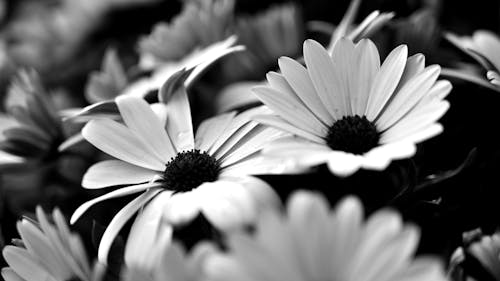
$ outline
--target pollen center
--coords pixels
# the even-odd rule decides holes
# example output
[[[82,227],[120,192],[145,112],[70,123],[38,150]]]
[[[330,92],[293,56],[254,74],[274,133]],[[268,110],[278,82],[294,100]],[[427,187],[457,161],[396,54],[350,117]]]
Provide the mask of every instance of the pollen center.
[[[184,151],[179,153],[166,164],[166,168],[163,175],[164,184],[163,185],[165,189],[172,190],[176,192],[185,192],[193,189],[205,182],[212,182],[217,180],[220,172],[220,166],[217,160],[206,152],[201,152],[200,150],[194,149],[195,150]]]
[[[325,139],[328,146],[334,150],[338,150],[356,154],[362,154],[367,152],[378,145],[380,139],[380,135],[374,123],[371,122],[364,116],[353,115],[355,116],[346,116],[341,119],[336,121],[329,129],[328,133]]]

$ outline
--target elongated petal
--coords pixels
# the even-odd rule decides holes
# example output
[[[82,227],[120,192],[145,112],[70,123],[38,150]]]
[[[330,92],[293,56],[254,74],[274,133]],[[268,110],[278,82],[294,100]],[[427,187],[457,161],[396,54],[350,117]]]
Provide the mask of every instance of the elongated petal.
[[[104,233],[99,244],[98,257],[99,261],[104,264],[107,264],[107,259],[109,251],[114,240],[122,228],[129,219],[142,207],[149,201],[155,197],[162,190],[158,189],[150,189],[133,200],[124,207],[117,213],[109,224]]]
[[[363,38],[356,46],[355,52],[356,56],[355,57],[356,59],[352,74],[357,82],[351,84],[352,87],[350,100],[353,114],[361,116],[365,113],[368,101],[370,89],[372,87],[375,76],[380,68],[380,59],[378,51],[375,45],[372,41]]]
[[[220,132],[224,132],[231,122],[235,116],[237,112],[228,112],[230,113],[221,114],[217,116],[208,119],[201,123],[197,130],[196,134],[195,147],[203,151],[208,151],[212,146],[220,135]]]
[[[39,228],[35,227],[32,223],[25,220],[18,222],[17,227],[19,233],[28,251],[35,257],[40,257],[40,263],[44,265],[47,271],[57,278],[64,280],[72,277],[72,274],[67,267],[64,261],[57,254],[51,246],[48,239],[44,235]]]
[[[91,120],[82,130],[82,134],[85,138],[88,141],[101,150],[114,157],[138,166],[153,170],[162,171],[165,164],[149,151],[144,146],[137,136],[131,132],[128,128],[114,121],[105,119],[99,120]]]
[[[101,196],[88,201],[83,204],[75,210],[70,220],[70,223],[73,224],[91,207],[97,203],[110,199],[124,196],[140,192],[145,190],[149,188],[154,188],[160,185],[156,183],[147,183],[145,184],[135,185],[121,188],[113,191]]]
[[[436,65],[427,68],[409,81],[402,88],[393,99],[387,107],[382,115],[377,119],[376,123],[379,130],[384,130],[392,125],[405,115],[408,112],[425,96],[435,82],[440,72],[440,67]]]
[[[120,160],[106,160],[93,165],[87,171],[83,177],[82,182],[82,186],[86,188],[93,189],[101,188],[111,186],[122,185],[129,184],[127,185],[143,183],[150,181],[156,176],[159,175],[159,172],[133,165]]]
[[[166,202],[172,196],[171,192],[161,192],[151,201],[137,217],[131,228],[125,250],[125,263],[129,266],[135,266],[144,268],[153,267],[159,260],[164,249],[158,247],[157,242],[164,238],[158,236],[161,235],[171,237],[173,230],[172,225],[166,225],[162,220],[162,211]]]
[[[301,64],[294,60],[286,57],[281,57],[278,61],[281,70],[286,81],[292,87],[294,92],[309,109],[314,115],[327,125],[333,123],[334,119],[329,113],[320,99],[319,99],[308,72]],[[310,42],[316,42],[314,41],[306,41],[304,44],[304,52],[305,58],[307,53],[306,45]]]
[[[401,45],[392,51],[385,60],[375,78],[369,95],[366,113],[368,120],[375,120],[384,107],[387,101],[389,100],[397,86],[402,75],[406,64],[407,56],[408,51],[406,45]]]
[[[307,108],[303,103],[292,98],[270,87],[256,87],[252,89],[262,102],[266,105],[282,118],[291,124],[303,130],[318,136],[324,136],[325,125],[320,122]]]
[[[303,138],[311,141],[317,143],[323,144],[325,141],[323,138],[296,127],[279,117],[274,115],[260,115],[253,117],[253,121],[254,120],[265,125],[273,127],[289,133]]]
[[[194,135],[191,114],[190,106],[186,90],[184,87],[180,87],[174,92],[167,105],[167,112],[168,116],[167,121],[167,129],[168,135],[177,151],[178,152],[186,150],[190,150],[194,148]]]
[[[151,150],[151,154],[163,163],[167,163],[176,153],[165,130],[165,124],[162,124],[156,114],[152,110],[147,102],[141,98],[130,96],[120,96],[115,100],[124,121],[127,126],[141,142],[145,149]]]
[[[27,281],[34,281],[41,280],[56,281],[38,262],[32,258],[28,252],[24,249],[12,246],[6,246],[2,252],[4,257],[6,261],[13,270],[22,278]]]
[[[304,43],[304,56],[310,77],[316,90],[317,94],[334,120],[340,119],[347,114],[345,106],[345,95],[344,90],[341,86],[336,73],[334,65],[330,56],[324,48],[316,42],[311,40],[306,40]]]

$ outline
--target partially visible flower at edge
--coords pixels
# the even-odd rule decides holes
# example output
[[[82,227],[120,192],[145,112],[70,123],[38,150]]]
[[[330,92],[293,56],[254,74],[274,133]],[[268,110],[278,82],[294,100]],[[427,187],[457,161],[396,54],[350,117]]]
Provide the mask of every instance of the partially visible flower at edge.
[[[35,72],[21,71],[13,81],[9,89],[5,106],[7,114],[0,114],[1,125],[0,130],[0,150],[17,157],[13,159],[17,162],[21,157],[26,162],[36,162],[45,161],[55,156],[59,145],[63,143],[64,139],[64,134],[62,124],[55,107],[48,94],[42,86],[40,79]],[[2,162],[6,161],[3,157]]]
[[[403,280],[446,280],[443,265],[438,259],[430,256],[422,257],[414,257],[420,237],[419,229],[412,224],[403,224],[401,217],[395,210],[379,210],[364,221],[362,203],[356,197],[346,197],[332,210],[324,197],[310,192],[298,191],[293,194],[287,205],[286,214],[271,212],[263,213],[259,219],[254,234],[238,233],[228,234],[228,253],[219,253],[207,257],[203,268],[210,281],[260,281],[283,280],[297,281],[320,280],[353,280],[376,281]]]
[[[483,234],[481,230],[477,229],[472,231],[464,233],[464,245],[460,247],[453,253],[450,264],[450,273],[454,280],[471,280],[467,278],[473,278],[473,280],[482,280],[486,278],[494,280],[500,280],[500,232],[496,232],[490,235]],[[477,271],[478,268],[471,268],[472,263],[468,261],[472,258],[477,261],[484,272]],[[481,274],[486,274],[490,276],[481,276]]]
[[[476,61],[481,69],[475,69],[471,66],[463,63],[455,68],[447,68],[443,69],[443,75],[449,77],[461,79],[500,92],[500,39],[497,35],[490,31],[484,30],[476,30],[472,36],[459,36],[450,32],[445,33],[445,38],[463,52],[468,55]]]
[[[50,222],[41,207],[37,207],[36,212],[38,223],[25,217],[17,223],[17,229],[22,239],[15,241],[15,246],[10,245],[5,247],[2,252],[5,259],[9,266],[2,269],[1,274],[6,281],[17,281],[21,280],[32,281],[44,280],[51,281],[62,281],[78,279],[84,281],[100,281],[105,268],[97,264],[93,268],[89,265],[89,261],[82,242],[79,236],[71,232],[61,212],[57,209],[54,210],[51,218],[55,222]]]

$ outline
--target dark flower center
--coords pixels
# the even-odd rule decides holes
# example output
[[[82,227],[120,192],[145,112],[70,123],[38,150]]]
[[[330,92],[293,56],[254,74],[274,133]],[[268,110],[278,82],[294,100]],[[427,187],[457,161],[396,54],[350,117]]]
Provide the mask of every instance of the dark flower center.
[[[193,189],[205,182],[212,182],[217,180],[220,172],[220,164],[215,158],[206,152],[202,152],[197,149],[185,151],[179,153],[166,164],[166,168],[163,175],[164,188],[178,192],[185,192]]]
[[[369,151],[378,145],[380,138],[380,134],[377,130],[375,124],[371,122],[364,116],[354,115],[356,116],[346,116],[341,119],[336,121],[329,129],[328,133],[325,139],[330,148],[355,154],[362,154]]]

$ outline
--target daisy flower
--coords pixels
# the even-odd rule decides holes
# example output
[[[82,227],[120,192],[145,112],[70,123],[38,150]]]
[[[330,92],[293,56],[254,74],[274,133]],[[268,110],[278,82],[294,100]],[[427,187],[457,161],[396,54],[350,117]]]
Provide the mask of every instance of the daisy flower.
[[[90,102],[93,103],[111,100],[118,95],[125,89],[129,82],[127,77],[126,72],[117,55],[116,50],[112,49],[108,49],[105,54],[102,63],[101,70],[91,73],[89,80],[86,85],[85,94],[86,99]]]
[[[139,66],[144,69],[153,69],[165,63],[169,63],[181,60],[197,49],[206,47],[216,42],[221,41],[228,36],[228,28],[231,22],[234,6],[234,0],[208,0],[206,1],[190,1],[185,3],[180,14],[173,19],[171,23],[159,23],[155,25],[151,34],[140,39],[138,45],[140,56]]]
[[[18,163],[21,157],[23,163],[30,162],[40,162],[47,161],[54,158],[58,151],[58,146],[62,144],[64,140],[64,134],[63,127],[55,106],[50,99],[48,94],[42,86],[38,75],[34,72],[21,71],[13,81],[8,91],[5,107],[8,114],[0,114],[0,149],[4,154],[15,156],[13,157],[2,157],[3,163],[9,159]]]
[[[54,210],[52,216],[54,223],[51,223],[41,208],[37,207],[36,212],[38,223],[26,218],[18,222],[17,228],[22,240],[17,241],[15,246],[6,246],[3,250],[3,256],[9,267],[3,268],[1,274],[6,281],[17,281],[21,280],[32,281],[42,280],[53,281],[80,280],[85,281],[99,280],[103,272],[103,268],[96,266],[93,270],[89,264],[87,256],[85,252],[84,246],[79,236],[71,232],[61,212],[57,209]]]
[[[326,163],[331,172],[339,176],[348,176],[360,169],[384,170],[392,160],[410,157],[415,153],[416,148],[415,144],[439,134],[442,130],[442,126],[436,122],[449,108],[449,103],[443,99],[451,89],[451,84],[447,81],[436,81],[441,69],[436,65],[424,67],[424,56],[420,54],[407,58],[407,47],[402,45],[393,50],[381,65],[377,48],[369,39],[363,39],[355,45],[352,41],[342,38],[336,43],[331,56],[318,42],[311,40],[304,41],[304,56],[306,67],[292,59],[285,57],[280,58],[278,62],[282,73],[271,72],[267,74],[268,85],[254,88],[254,92],[261,101],[275,113],[254,118],[260,122],[280,129],[295,135],[269,145],[263,152],[272,158],[281,158],[287,166],[294,168],[301,167],[305,168]]]
[[[306,192],[296,192],[292,196],[287,206],[286,216],[276,212],[264,213],[259,220],[254,234],[234,233],[228,235],[228,252],[209,256],[203,266],[210,281],[257,280],[261,281],[280,280],[303,281],[316,280],[362,280],[367,281],[412,280],[447,280],[441,263],[437,259],[430,257],[414,257],[419,239],[419,229],[413,225],[403,223],[399,214],[391,210],[380,210],[364,221],[362,203],[353,197],[344,198],[334,210],[330,209],[324,197]]]
[[[86,203],[76,210],[70,222],[75,222],[88,208],[98,202],[120,196],[141,193],[114,217],[104,234],[99,247],[99,259],[104,261],[112,241],[121,228],[140,208],[145,207],[150,216],[145,216],[142,222],[136,220],[135,226],[151,223],[155,228],[163,219],[174,225],[188,222],[200,212],[205,215],[210,222],[221,229],[227,229],[250,223],[258,211],[274,205],[277,200],[272,190],[266,183],[249,175],[266,173],[281,167],[274,162],[262,161],[258,153],[265,143],[283,136],[283,132],[257,124],[249,119],[253,115],[262,113],[265,109],[261,107],[238,115],[234,112],[223,114],[204,121],[194,135],[189,104],[185,90],[178,90],[173,93],[167,105],[162,103],[150,105],[140,98],[129,96],[121,96],[116,99],[116,103],[125,124],[107,119],[92,120],[83,128],[82,133],[86,140],[101,150],[118,159],[102,161],[89,168],[82,181],[83,188],[96,189],[112,186],[124,186]],[[156,209],[160,206],[161,211],[148,212],[148,208]]]

